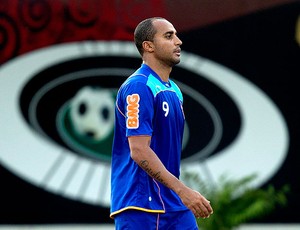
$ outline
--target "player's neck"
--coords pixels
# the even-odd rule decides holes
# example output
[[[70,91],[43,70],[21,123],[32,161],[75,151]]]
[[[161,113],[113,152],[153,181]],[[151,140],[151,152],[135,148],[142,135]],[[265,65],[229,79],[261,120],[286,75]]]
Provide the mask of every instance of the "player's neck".
[[[161,79],[162,81],[167,82],[169,81],[169,77],[172,70],[172,67],[169,66],[163,63],[157,62],[158,61],[154,62],[144,61],[143,63],[147,64]]]

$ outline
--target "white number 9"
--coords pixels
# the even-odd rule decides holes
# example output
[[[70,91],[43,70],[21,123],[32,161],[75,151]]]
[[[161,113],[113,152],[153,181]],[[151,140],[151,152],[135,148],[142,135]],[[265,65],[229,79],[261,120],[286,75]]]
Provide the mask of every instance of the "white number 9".
[[[169,112],[169,107],[168,103],[164,101],[162,104],[162,108],[165,113],[164,115],[166,118]]]

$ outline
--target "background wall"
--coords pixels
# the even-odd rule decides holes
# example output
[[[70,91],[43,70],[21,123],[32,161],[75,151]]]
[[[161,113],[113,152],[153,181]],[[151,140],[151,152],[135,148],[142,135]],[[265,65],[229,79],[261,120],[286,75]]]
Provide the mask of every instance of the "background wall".
[[[0,0],[0,157],[1,193],[0,224],[96,223],[111,223],[109,216],[109,163],[112,129],[111,102],[119,85],[141,62],[131,41],[134,28],[139,21],[145,18],[158,15],[169,19],[175,26],[183,43],[182,63],[173,70],[172,77],[179,82],[184,94],[187,129],[183,154],[183,167],[205,175],[205,179],[217,184],[219,176],[227,173],[233,178],[258,172],[257,187],[265,187],[272,183],[277,189],[288,183],[291,188],[287,207],[278,208],[272,213],[253,222],[262,223],[299,223],[297,208],[300,204],[299,195],[299,174],[297,170],[299,159],[299,132],[298,85],[300,52],[299,47],[299,22],[300,6],[299,1],[278,0],[260,1],[251,0],[203,1],[125,1]],[[102,109],[100,121],[96,112],[92,116],[100,136],[87,136],[75,127],[89,122],[81,120],[74,126],[71,112],[79,99],[78,92],[83,92],[84,86],[96,86],[98,91],[89,91],[85,99],[91,103],[101,97],[96,107]]]

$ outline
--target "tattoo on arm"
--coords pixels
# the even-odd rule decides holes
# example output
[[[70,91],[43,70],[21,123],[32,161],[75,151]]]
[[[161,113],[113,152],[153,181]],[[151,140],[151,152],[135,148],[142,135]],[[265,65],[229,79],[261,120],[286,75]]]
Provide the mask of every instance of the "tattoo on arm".
[[[140,163],[140,165],[150,176],[158,181],[168,187],[168,185],[163,179],[162,177],[161,179],[161,172],[159,171],[155,172],[149,165],[149,162],[146,160],[142,160]]]

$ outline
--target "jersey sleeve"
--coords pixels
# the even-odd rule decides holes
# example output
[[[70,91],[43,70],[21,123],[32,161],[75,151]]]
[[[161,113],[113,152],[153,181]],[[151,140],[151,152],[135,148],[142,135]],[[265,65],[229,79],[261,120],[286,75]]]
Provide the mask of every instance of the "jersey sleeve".
[[[152,121],[154,112],[154,97],[151,91],[147,85],[139,82],[136,82],[129,85],[125,93],[123,98],[125,101],[124,107],[126,123],[126,136],[149,135],[151,136],[153,131],[152,125]]]

